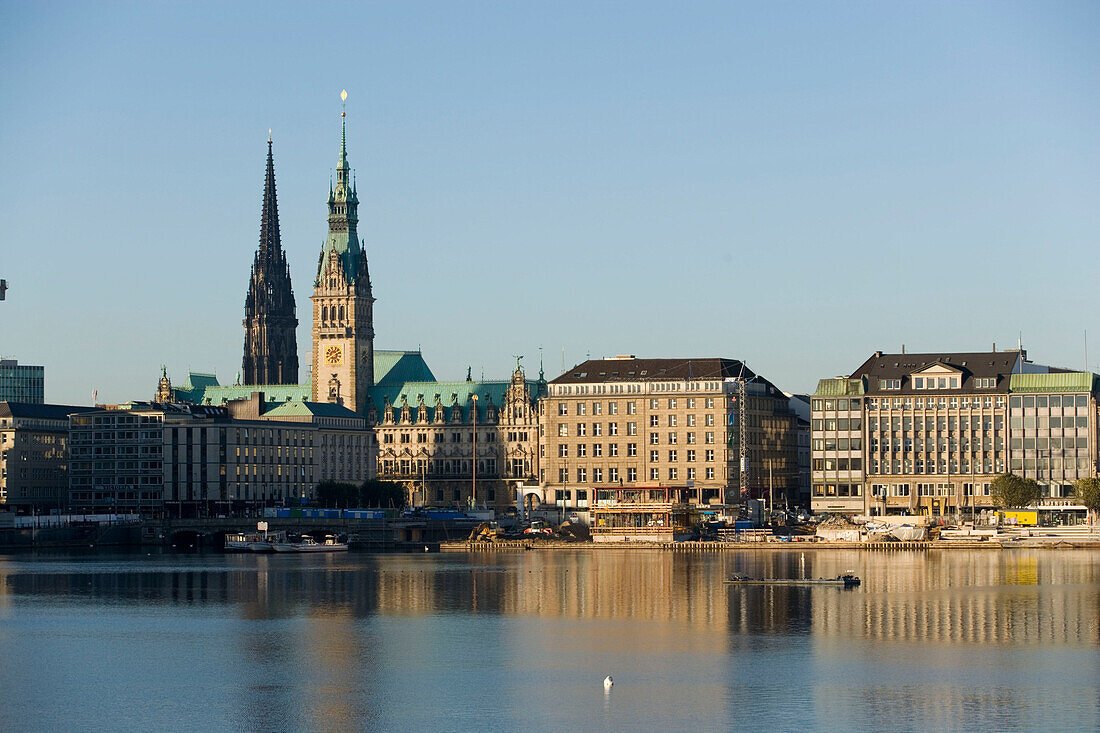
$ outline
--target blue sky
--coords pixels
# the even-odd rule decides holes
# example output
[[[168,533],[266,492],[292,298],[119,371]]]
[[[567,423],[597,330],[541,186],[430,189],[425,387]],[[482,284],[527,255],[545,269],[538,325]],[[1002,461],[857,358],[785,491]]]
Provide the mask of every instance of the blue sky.
[[[267,131],[273,129],[281,225],[298,303],[300,359],[308,365],[311,278],[325,230],[325,200],[339,142],[339,90],[348,88],[348,145],[360,192],[360,224],[375,285],[377,348],[421,348],[439,378],[506,375],[517,353],[536,364],[541,346],[550,377],[590,355],[739,357],[786,390],[811,391],[819,378],[852,371],[875,349],[925,351],[1007,348],[1020,336],[1036,361],[1081,368],[1085,330],[1095,333],[1089,366],[1100,365],[1096,255],[1100,213],[1100,9],[1097,3],[356,3],[313,6],[271,3],[9,3],[0,4],[0,274],[11,286],[0,308],[0,354],[46,366],[48,401],[148,399],[163,362],[178,382],[190,367],[231,381],[241,365],[243,296],[258,237]]]

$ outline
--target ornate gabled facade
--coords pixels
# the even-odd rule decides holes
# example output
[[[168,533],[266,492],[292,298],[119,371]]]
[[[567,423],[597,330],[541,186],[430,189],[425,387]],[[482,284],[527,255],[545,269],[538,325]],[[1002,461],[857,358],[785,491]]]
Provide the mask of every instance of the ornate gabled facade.
[[[331,188],[327,204],[329,233],[320,253],[312,298],[313,310],[312,401],[340,404],[362,414],[368,411],[368,391],[374,383],[373,365],[374,359],[373,298],[366,256],[357,233],[357,196],[346,154],[346,115],[342,112],[341,150],[337,167],[335,188]]]
[[[243,323],[245,330],[243,362],[243,375],[245,384],[295,384],[298,380],[298,360],[295,329],[298,324],[288,262],[281,246],[272,152],[272,142],[269,138],[259,246],[252,267]]]
[[[404,484],[410,505],[510,506],[515,502],[514,489],[518,483],[534,482],[539,470],[538,439],[539,422],[538,399],[546,394],[546,380],[528,381],[518,365],[509,381],[467,382],[405,382],[379,386],[371,393],[383,406],[374,428],[378,446],[378,477]]]

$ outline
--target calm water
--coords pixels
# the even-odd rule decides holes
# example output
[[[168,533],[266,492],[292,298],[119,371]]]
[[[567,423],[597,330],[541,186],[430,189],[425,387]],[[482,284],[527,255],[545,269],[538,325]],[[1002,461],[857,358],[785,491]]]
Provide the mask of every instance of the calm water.
[[[489,554],[300,556],[93,554],[0,555],[0,730],[483,731],[712,730],[1100,730],[1100,564],[1092,551],[1013,550],[976,552],[874,553],[831,551],[697,555],[612,551]],[[865,579],[861,589],[725,586],[720,581],[734,571],[771,576],[834,576],[850,568]],[[612,673],[616,686],[606,695],[601,680]]]

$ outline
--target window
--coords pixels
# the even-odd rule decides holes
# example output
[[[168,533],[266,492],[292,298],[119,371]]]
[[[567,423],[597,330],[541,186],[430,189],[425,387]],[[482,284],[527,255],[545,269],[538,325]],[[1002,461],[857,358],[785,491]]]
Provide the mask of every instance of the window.
[[[560,444],[558,447],[558,456],[563,458],[568,457],[568,445],[564,444]]]
[[[608,415],[618,415],[618,408],[617,410],[618,402],[608,402]]]
[[[602,444],[596,443],[592,445],[592,456],[595,458],[602,457]]]
[[[692,480],[696,479],[696,469],[693,467],[689,467],[687,470],[687,479]]]
[[[655,450],[651,450],[649,456],[650,462],[659,462],[659,451]]]
[[[631,482],[635,482],[637,479],[637,471],[635,467],[627,467],[627,481]]]
[[[576,454],[578,458],[583,458],[587,456],[587,448],[586,444],[578,444],[576,447]]]
[[[618,430],[616,422],[609,422],[608,425],[608,436],[614,436],[618,435]]]
[[[637,435],[637,422],[629,422],[626,424],[627,428],[627,435],[632,436]]]
[[[690,427],[691,426],[695,426],[696,422],[696,417],[693,413],[686,416],[686,425]]]
[[[618,443],[609,443],[608,446],[608,457],[618,457]]]
[[[626,414],[631,415],[636,414],[636,401],[627,401],[626,406]]]
[[[695,407],[695,398],[691,397],[693,398],[687,398],[686,401],[686,407],[689,409],[694,409]]]
[[[558,427],[558,435],[562,437],[567,437],[569,433],[568,429],[568,425],[565,423],[560,423]]]
[[[559,402],[558,405],[558,415],[563,416],[568,415],[568,410],[567,403]]]
[[[619,480],[619,473],[618,468],[612,467],[607,470],[609,474],[608,478],[610,482],[615,482]]]
[[[705,452],[705,462],[714,462],[714,449],[706,449]]]
[[[659,469],[655,467],[650,469],[650,480],[659,481]]]
[[[686,444],[696,444],[696,432],[687,432],[686,437]]]
[[[601,407],[601,403],[595,401],[592,405],[592,415],[600,415],[602,412]]]
[[[577,415],[586,415],[586,403],[582,402],[577,403]]]
[[[670,467],[668,470],[668,474],[669,480],[676,480],[678,476],[678,469],[675,467]]]
[[[668,409],[676,409],[677,405],[677,402],[676,398],[669,398],[668,401]]]
[[[653,410],[659,409],[659,400],[653,397],[650,401],[650,409]]]
[[[603,479],[603,472],[602,468],[597,467],[593,469],[593,482],[598,483],[602,483]]]
[[[705,470],[705,478],[711,480],[715,479],[715,469],[712,467],[707,467]]]
[[[584,467],[577,467],[577,482],[587,482],[587,469]]]
[[[668,417],[668,427],[676,427],[677,423],[676,416],[677,415],[671,414]]]
[[[658,427],[660,423],[658,415],[650,415],[649,424],[652,427]]]
[[[677,450],[668,450],[668,460],[671,462],[677,462]]]
[[[649,444],[654,445],[659,444],[659,433],[655,432],[651,432],[649,435]]]
[[[602,423],[592,423],[592,436],[598,436],[602,435]]]
[[[567,480],[567,468],[559,468],[558,475],[558,479],[559,483],[565,483]]]
[[[714,433],[709,431],[705,433],[705,444],[714,444]]]
[[[705,414],[705,426],[714,426],[714,414]]]
[[[576,427],[577,428],[576,432],[576,436],[581,437],[586,435],[586,423],[578,423]]]
[[[637,443],[627,443],[627,457],[637,457]]]
[[[686,459],[688,462],[692,462],[696,460],[696,451],[690,449],[686,451]]]
[[[671,446],[677,444],[677,432],[668,432],[668,442]]]
[[[714,407],[714,397],[706,397],[705,400],[705,408],[710,409]]]
[[[901,379],[879,379],[879,388],[884,390],[889,389],[901,389]]]

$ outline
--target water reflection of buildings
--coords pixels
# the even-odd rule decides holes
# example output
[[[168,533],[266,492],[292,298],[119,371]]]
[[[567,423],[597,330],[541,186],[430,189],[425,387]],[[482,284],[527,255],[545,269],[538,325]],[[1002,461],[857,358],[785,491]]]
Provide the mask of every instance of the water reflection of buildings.
[[[847,553],[850,564],[863,566],[864,594],[821,594],[815,597],[812,619],[814,637],[856,637],[877,640],[926,642],[936,644],[968,643],[989,644],[1100,644],[1100,569],[1091,560],[1091,552],[1068,551],[986,551],[918,554],[891,557],[891,562],[867,563],[865,554]]]
[[[490,614],[567,619],[623,619],[674,623],[681,632],[702,628],[712,644],[731,634],[809,633],[816,637],[844,637],[933,642],[1100,644],[1100,568],[1092,563],[1089,551],[991,551],[870,554],[856,551],[696,554],[595,551],[438,556],[325,556],[292,563],[281,557],[164,558],[142,566],[137,558],[105,562],[0,564],[0,606],[10,605],[12,596],[80,596],[112,602],[166,606],[231,605],[247,620],[305,618],[326,629],[315,642],[352,637],[351,620],[376,615]],[[856,592],[791,587],[731,588],[720,581],[734,571],[777,577],[828,577],[851,569],[863,576],[864,586]],[[340,660],[340,645],[334,640],[323,656]]]

